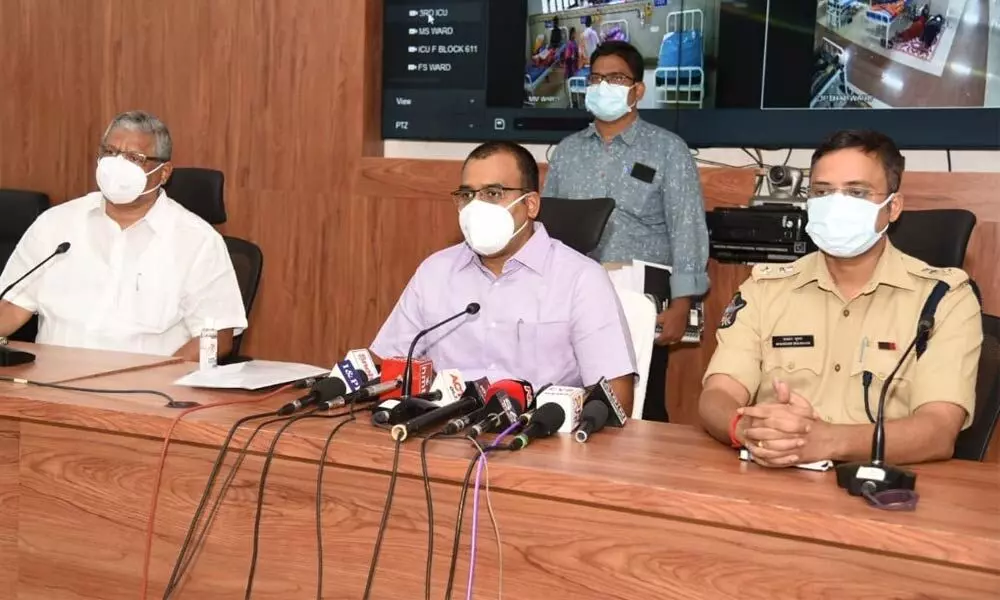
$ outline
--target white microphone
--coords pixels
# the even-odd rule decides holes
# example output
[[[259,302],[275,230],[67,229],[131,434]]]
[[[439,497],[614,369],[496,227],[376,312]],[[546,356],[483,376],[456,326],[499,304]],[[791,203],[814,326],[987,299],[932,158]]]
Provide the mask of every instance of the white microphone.
[[[440,406],[444,406],[458,401],[462,396],[465,390],[466,385],[464,380],[460,371],[456,369],[447,369],[438,372],[431,386],[431,393],[440,392],[440,398],[434,402]]]
[[[539,409],[546,404],[558,404],[565,413],[565,420],[556,432],[563,433],[571,433],[578,428],[586,391],[581,388],[562,386],[550,386],[536,397],[536,405]]]

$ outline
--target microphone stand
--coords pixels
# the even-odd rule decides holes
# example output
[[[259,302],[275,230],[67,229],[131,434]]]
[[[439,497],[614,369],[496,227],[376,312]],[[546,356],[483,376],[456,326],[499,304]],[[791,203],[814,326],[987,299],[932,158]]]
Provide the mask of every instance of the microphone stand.
[[[427,334],[465,315],[473,315],[479,312],[480,306],[478,303],[472,302],[464,310],[426,329],[419,331],[412,341],[408,351],[402,377],[401,396],[401,401],[409,398],[412,382],[412,361],[416,346],[419,340]]]
[[[914,490],[916,481],[916,474],[911,471],[898,467],[885,464],[885,419],[884,410],[889,388],[894,378],[918,342],[928,336],[933,326],[933,317],[924,316],[918,324],[917,334],[910,343],[893,370],[886,379],[881,389],[873,434],[871,458],[869,462],[856,462],[840,464],[836,468],[836,473],[838,486],[847,490],[850,495],[859,496],[878,493],[887,490]]]
[[[8,340],[4,337],[0,337],[0,367],[11,367],[34,362],[36,356],[29,352],[12,349],[8,345]],[[42,267],[55,257],[67,252],[72,245],[68,242],[61,242],[51,254],[19,278],[6,287],[0,294],[0,302],[16,286]]]

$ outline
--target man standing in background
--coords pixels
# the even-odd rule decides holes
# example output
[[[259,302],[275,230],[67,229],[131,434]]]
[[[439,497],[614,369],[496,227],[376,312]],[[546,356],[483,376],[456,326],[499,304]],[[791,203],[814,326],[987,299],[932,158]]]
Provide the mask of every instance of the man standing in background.
[[[645,413],[647,419],[667,420],[663,391],[665,379],[666,346],[682,340],[693,300],[707,291],[708,236],[698,171],[686,143],[675,134],[640,119],[636,106],[645,93],[643,57],[628,43],[612,41],[604,43],[593,53],[585,104],[596,120],[585,130],[569,136],[554,149],[542,196],[575,199],[610,197],[617,203],[594,257],[601,262],[626,262],[636,259],[672,266],[669,284],[669,304],[656,320],[662,330],[657,337],[652,362]],[[647,287],[647,293],[663,293]]]
[[[592,56],[600,44],[600,36],[595,30],[592,25],[592,16],[588,15],[584,17],[585,30],[582,35],[582,42],[583,56],[584,60],[583,64],[587,65],[591,64]]]

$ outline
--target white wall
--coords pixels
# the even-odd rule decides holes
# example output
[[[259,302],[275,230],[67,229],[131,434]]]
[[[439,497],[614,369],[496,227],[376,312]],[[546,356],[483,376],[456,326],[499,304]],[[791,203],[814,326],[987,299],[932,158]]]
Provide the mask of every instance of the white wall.
[[[384,156],[388,158],[438,159],[463,160],[476,145],[471,143],[423,142],[417,141],[385,140],[384,145]],[[951,151],[952,170],[963,172],[1000,172],[1000,151]],[[948,168],[945,151],[904,151],[907,161],[906,170],[913,171],[947,172]],[[738,148],[715,148],[700,150],[698,158],[734,166],[743,166],[751,162],[749,157]],[[812,150],[794,150],[788,165],[802,168],[808,168]],[[764,162],[769,165],[781,164],[784,160],[788,150],[778,151],[763,151]],[[546,155],[549,146],[528,144],[528,148],[539,162],[547,162]]]

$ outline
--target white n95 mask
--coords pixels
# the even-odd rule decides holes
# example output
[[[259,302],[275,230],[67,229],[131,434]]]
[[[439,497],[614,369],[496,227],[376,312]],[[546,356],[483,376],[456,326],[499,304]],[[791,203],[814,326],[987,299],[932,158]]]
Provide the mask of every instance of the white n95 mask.
[[[610,84],[606,81],[602,81],[598,84],[594,84],[587,87],[585,98],[585,108],[599,120],[607,122],[616,121],[630,112],[631,108],[628,103],[628,95],[631,87],[622,85]]]
[[[515,221],[509,209],[523,200],[526,194],[520,197],[506,207],[474,199],[460,211],[459,218],[460,226],[467,243],[473,251],[482,256],[492,256],[500,253],[521,230],[527,225],[527,221],[515,231]]]
[[[98,159],[96,174],[97,184],[104,197],[113,204],[127,204],[135,201],[140,195],[160,188],[161,183],[146,191],[147,175],[154,173],[162,167],[164,163],[162,163],[148,173],[139,166],[120,156],[109,156]]]
[[[816,198],[812,198],[807,201],[808,221],[806,231],[818,248],[828,255],[840,258],[850,258],[858,256],[873,247],[884,234],[888,226],[878,232],[875,228],[879,211],[891,201],[895,194],[891,194],[879,205],[866,200],[846,195],[840,192]]]

